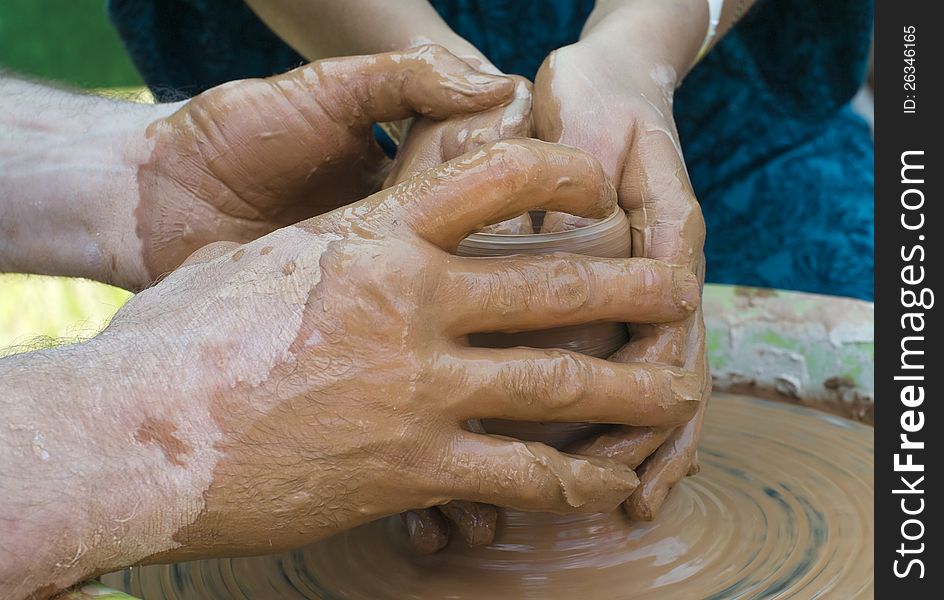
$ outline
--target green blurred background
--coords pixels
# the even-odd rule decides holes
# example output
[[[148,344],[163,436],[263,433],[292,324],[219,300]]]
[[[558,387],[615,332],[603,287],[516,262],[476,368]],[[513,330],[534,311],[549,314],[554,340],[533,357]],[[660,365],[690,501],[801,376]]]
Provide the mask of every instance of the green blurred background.
[[[0,0],[0,65],[7,69],[68,83],[85,88],[120,87],[141,85],[141,80],[124,51],[120,41],[105,12],[105,0]]]
[[[141,82],[105,12],[105,0],[0,0],[0,69],[88,89],[140,86]],[[0,355],[49,343],[49,338],[73,339],[95,334],[130,295],[126,292],[89,281],[19,275],[0,275]]]

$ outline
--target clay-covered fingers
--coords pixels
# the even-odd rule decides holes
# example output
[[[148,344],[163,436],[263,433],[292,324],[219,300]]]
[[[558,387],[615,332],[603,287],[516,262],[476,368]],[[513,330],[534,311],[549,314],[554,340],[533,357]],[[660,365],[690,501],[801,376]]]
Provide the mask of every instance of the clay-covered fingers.
[[[414,510],[402,513],[401,517],[405,524],[414,549],[421,554],[429,554],[439,551],[448,544],[450,531],[456,531],[467,545],[472,546],[486,545],[492,543],[495,533],[498,516],[496,507],[492,505],[462,500],[455,500],[433,508]]]
[[[443,249],[454,250],[462,239],[487,225],[501,222],[533,209],[546,208],[593,218],[606,218],[616,209],[616,194],[597,160],[580,150],[530,139],[517,139],[491,143],[434,168],[423,172],[385,191],[382,204],[387,210],[381,213],[385,219],[403,220],[424,239]]]
[[[419,554],[431,554],[437,552],[446,546],[449,540],[449,525],[444,515],[436,508],[430,508],[407,511],[400,515],[405,525],[413,547]]]
[[[449,374],[463,382],[450,397],[451,411],[461,420],[487,418],[550,422],[585,422],[661,426],[682,424],[694,415],[701,400],[699,382],[689,373],[680,369],[657,365],[616,363],[565,350],[519,348],[497,349],[461,347],[454,350],[456,361],[450,360]]]
[[[393,167],[383,187],[397,184],[418,173],[473,150],[485,144],[503,139],[531,137],[531,91],[530,82],[520,77],[510,76],[515,82],[515,92],[512,100],[504,105],[471,115],[458,115],[445,120],[436,120],[421,118],[412,121],[404,140],[398,149]],[[404,131],[397,131],[402,140]]]
[[[613,426],[603,433],[585,440],[580,440],[564,449],[567,453],[612,459],[635,469],[661,446],[677,428],[669,426],[665,427]]]
[[[308,103],[292,102],[298,106],[318,106],[339,123],[364,126],[377,122],[393,121],[419,115],[440,119],[453,115],[478,112],[507,103],[514,97],[515,82],[510,78],[478,71],[440,46],[427,45],[400,52],[328,59],[314,62],[270,79],[277,86],[292,95],[310,96],[312,101]]]
[[[684,477],[697,471],[697,452],[701,423],[711,386],[705,346],[705,331],[703,315],[700,307],[691,317],[679,323],[663,325],[631,324],[631,341],[613,356],[610,360],[668,365],[684,369],[691,377],[696,386],[693,393],[700,397],[699,411],[689,422],[673,430],[662,443],[653,448],[658,437],[650,437],[651,444],[636,444],[646,437],[635,428],[610,431],[588,447],[591,452],[629,450],[624,456],[632,455],[631,465],[639,464],[640,488],[623,504],[627,514],[635,520],[650,520],[655,517],[673,487]],[[619,187],[620,203],[628,212],[633,230],[633,255],[654,258],[689,268],[702,282],[704,278],[704,221],[689,181],[683,160],[675,141],[665,132],[648,132],[634,147]],[[644,445],[651,447],[651,455],[638,464]]]
[[[647,259],[609,259],[557,253],[551,256],[518,256],[498,258],[453,258],[440,289],[440,303],[446,308],[447,330],[456,335],[480,332],[531,330],[601,321],[636,323],[653,323],[677,321],[691,314],[700,302],[700,284],[690,270]]]
[[[697,450],[706,404],[703,402],[698,412],[689,422],[675,430],[657,450],[642,463],[638,470],[641,483],[639,487],[623,504],[624,509],[630,518],[634,520],[651,521],[657,513],[673,487],[685,477],[698,471]]]
[[[453,530],[457,531],[468,546],[484,545],[491,543],[494,537],[498,515],[496,507],[490,504],[460,500],[456,500],[437,507],[440,512],[452,523]]]
[[[703,257],[705,225],[701,209],[691,185],[681,152],[674,137],[668,131],[652,130],[644,133],[634,142],[618,186],[620,205],[627,211],[633,230],[633,246],[632,255],[663,260],[674,264],[687,266],[694,271]]]
[[[524,510],[566,513],[571,512],[604,512],[612,510],[627,498],[636,488],[638,480],[633,471],[624,465],[611,460],[566,455],[546,445],[466,432],[460,432],[452,445],[453,451],[439,474],[444,493],[453,497]]]

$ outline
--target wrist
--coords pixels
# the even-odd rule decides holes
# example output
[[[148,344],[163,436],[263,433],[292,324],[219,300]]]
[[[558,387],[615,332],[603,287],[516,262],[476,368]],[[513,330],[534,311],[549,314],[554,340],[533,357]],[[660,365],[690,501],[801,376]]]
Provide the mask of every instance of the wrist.
[[[203,495],[213,478],[213,469],[220,455],[214,444],[219,439],[218,426],[211,415],[205,379],[199,371],[199,360],[181,359],[183,349],[162,327],[148,328],[133,326],[103,333],[86,345],[84,361],[103,361],[109,372],[107,376],[111,411],[98,410],[82,419],[86,434],[98,449],[96,455],[107,457],[91,477],[84,478],[86,522],[96,527],[103,522],[121,521],[120,528],[112,526],[112,550],[108,563],[90,565],[94,576],[134,564],[172,560],[175,553],[187,549],[187,539],[179,534],[195,521],[204,508]]]
[[[107,120],[96,114],[88,119],[74,118],[66,125],[55,119],[34,126],[26,125],[14,133],[22,137],[17,148],[0,156],[0,187],[4,191],[0,204],[3,234],[0,238],[0,270],[42,274],[84,277],[132,289],[146,285],[140,248],[135,229],[135,209],[138,199],[136,161],[146,143],[144,133],[147,122],[153,118],[154,107],[100,100],[109,104]],[[95,109],[101,113],[105,107],[95,104]]]
[[[0,595],[14,597],[62,589],[88,578],[119,569],[181,546],[173,535],[198,515],[203,497],[193,489],[208,477],[191,461],[216,452],[206,434],[175,420],[179,403],[169,401],[168,364],[161,368],[152,358],[158,351],[146,337],[105,333],[85,343],[12,356],[0,361],[0,377],[4,382],[5,392],[0,400],[9,434],[0,439],[0,457],[5,467],[0,474],[0,488],[13,491],[0,508],[0,535],[6,542],[0,552]],[[168,453],[181,457],[179,461],[168,460]]]
[[[378,0],[347,0],[343,2],[316,2],[293,0],[248,0],[249,5],[271,29],[303,56],[312,61],[330,57],[373,54],[406,49],[426,44],[439,44],[477,68],[495,73],[499,72],[480,51],[452,30],[427,0],[400,0],[396,2],[385,2]]]
[[[708,31],[709,13],[707,0],[685,0],[681,2],[655,2],[651,0],[600,0],[588,20],[581,37],[581,41],[595,46],[606,52],[617,60],[623,59],[638,64],[641,59],[651,64],[671,67],[675,72],[678,86],[693,65]]]

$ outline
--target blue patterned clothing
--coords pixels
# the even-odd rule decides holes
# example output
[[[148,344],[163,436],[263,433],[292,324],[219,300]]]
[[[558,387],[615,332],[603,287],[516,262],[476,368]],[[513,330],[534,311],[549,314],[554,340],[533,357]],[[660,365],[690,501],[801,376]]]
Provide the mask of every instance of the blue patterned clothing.
[[[872,21],[872,0],[761,0],[688,76],[674,99],[676,119],[691,178],[707,221],[707,279],[714,282],[798,290],[873,299],[873,144],[867,124],[850,110],[849,103],[864,78]],[[261,22],[240,0],[107,0],[110,14],[140,72],[162,101],[187,97],[226,81],[279,73],[305,62]],[[594,0],[433,0],[433,4],[451,27],[481,50],[503,71],[533,78],[544,57],[552,50],[576,41]]]

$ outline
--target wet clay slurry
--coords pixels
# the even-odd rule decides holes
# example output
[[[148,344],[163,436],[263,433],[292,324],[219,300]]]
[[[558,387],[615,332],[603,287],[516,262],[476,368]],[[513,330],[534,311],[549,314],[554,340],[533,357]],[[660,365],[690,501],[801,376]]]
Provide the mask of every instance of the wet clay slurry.
[[[700,450],[702,471],[682,481],[653,523],[630,523],[622,512],[564,516],[503,511],[496,540],[489,546],[469,548],[459,539],[437,554],[417,556],[398,517],[386,518],[338,535],[295,552],[263,557],[216,560],[134,568],[104,577],[105,583],[150,600],[238,598],[267,599],[388,599],[602,598],[715,599],[750,598],[872,598],[873,433],[872,428],[804,408],[739,396],[716,394],[709,403]]]

